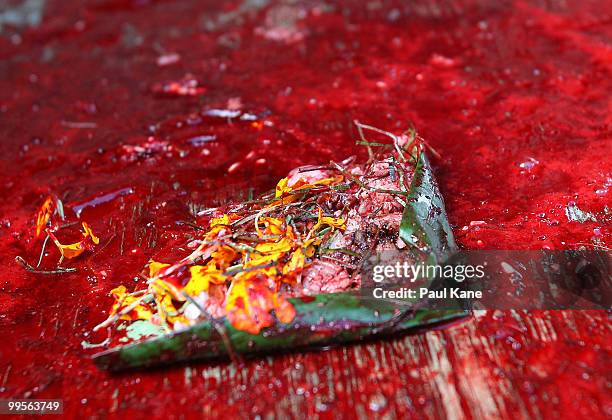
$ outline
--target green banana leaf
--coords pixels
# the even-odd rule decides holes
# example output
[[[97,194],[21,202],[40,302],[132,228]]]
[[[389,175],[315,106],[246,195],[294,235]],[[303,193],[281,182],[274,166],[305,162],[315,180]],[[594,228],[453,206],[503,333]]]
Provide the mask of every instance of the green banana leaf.
[[[415,173],[411,184],[407,202],[400,227],[400,238],[414,249],[420,250],[428,255],[430,260],[437,262],[442,262],[452,253],[456,251],[457,247],[446,214],[443,199],[433,175],[429,161],[425,154],[421,153],[416,164]]]
[[[115,370],[145,367],[191,360],[207,360],[226,359],[236,355],[266,354],[297,349],[314,349],[344,343],[361,341],[427,327],[467,315],[465,310],[439,310],[419,309],[418,300],[397,300],[391,301],[376,299],[361,291],[321,294],[311,297],[289,299],[296,311],[296,316],[292,323],[286,325],[279,322],[257,335],[235,329],[227,319],[218,320],[218,324],[203,322],[185,330],[114,348],[95,354],[92,359],[100,369]],[[428,262],[441,261],[457,249],[446,215],[443,202],[426,155],[421,153],[417,162],[400,229],[400,237],[409,245],[408,249],[420,252]]]

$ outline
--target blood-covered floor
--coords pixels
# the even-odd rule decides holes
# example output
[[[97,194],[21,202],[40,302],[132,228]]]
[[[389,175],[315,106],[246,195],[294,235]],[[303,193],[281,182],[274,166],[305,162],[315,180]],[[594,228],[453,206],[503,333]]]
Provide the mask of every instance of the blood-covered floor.
[[[443,416],[602,417],[611,415],[609,314],[595,311],[486,312],[448,328],[370,344],[339,347],[322,352],[284,355],[235,364],[191,364],[168,369],[112,375],[96,370],[81,343],[104,340],[104,334],[91,335],[91,328],[105,318],[112,301],[107,292],[118,284],[129,282],[159,250],[183,243],[194,231],[185,223],[196,208],[215,206],[272,188],[291,168],[364,153],[355,143],[354,118],[395,133],[413,125],[442,156],[433,162],[457,241],[466,249],[531,249],[604,248],[609,247],[612,113],[612,10],[606,0],[349,2],[199,1],[10,1],[0,9],[0,258],[4,272],[0,278],[0,397],[63,398],[68,415],[124,416],[237,415],[349,416],[370,414]],[[50,276],[27,273],[13,258],[36,262],[41,244],[33,239],[36,211],[51,192],[99,234],[102,244],[93,252],[66,264],[79,271]],[[52,266],[59,256],[50,247],[42,266]]]

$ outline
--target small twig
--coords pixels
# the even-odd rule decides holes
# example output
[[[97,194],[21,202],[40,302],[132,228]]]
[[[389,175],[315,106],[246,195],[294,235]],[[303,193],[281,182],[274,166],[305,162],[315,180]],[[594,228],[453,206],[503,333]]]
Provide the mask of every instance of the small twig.
[[[61,225],[56,228],[59,230],[69,227],[74,226],[80,224],[80,222],[78,221],[72,221],[74,222],[69,222]]]
[[[373,142],[365,141],[357,141],[356,144],[360,145],[364,145],[377,147],[394,148],[394,146],[390,144]]]
[[[378,133],[390,137],[393,141],[393,146],[396,150],[399,156],[402,161],[406,161],[401,148],[399,144],[399,138],[395,135],[391,133],[369,125],[361,123],[355,119],[354,123],[356,124],[360,131],[364,128]],[[363,135],[361,140],[367,141]]]
[[[46,247],[46,245],[50,237],[47,233],[47,235],[43,243],[41,251],[38,262],[36,266],[37,269],[40,265],[42,261],[42,259],[44,255],[44,251]]]
[[[351,256],[355,257],[359,257],[361,255],[360,254],[351,250],[347,248],[323,248],[318,251],[323,254],[329,253],[333,253],[337,252]]]
[[[374,154],[373,152],[370,144],[365,137],[361,124],[361,123],[358,122],[360,121],[354,120],[354,124],[356,125],[357,129],[362,141],[363,141],[367,148],[369,159],[371,162],[374,158]]]
[[[28,263],[20,256],[16,256],[15,261],[20,265],[27,271],[36,274],[44,274],[49,275],[76,272],[78,268],[65,268],[59,267],[54,270],[40,270],[32,266]]]
[[[196,223],[184,220],[180,220],[176,222],[176,223],[180,225],[186,225],[191,227],[197,230],[207,230],[201,226],[197,225]]]
[[[405,144],[404,149],[406,150],[414,143],[416,143],[413,149],[418,156],[424,145],[437,159],[441,159],[441,155],[426,141],[418,134],[413,126],[401,134],[403,135],[409,134],[411,139]],[[411,152],[411,156],[416,160],[416,156],[413,156]]]
[[[307,167],[299,168],[298,173],[303,173],[315,171],[320,170],[328,170],[330,169],[329,166],[309,166]]]
[[[77,122],[61,120],[61,125],[69,128],[86,129],[92,129],[97,127],[97,124],[94,122]]]
[[[116,235],[114,232],[110,237],[103,245],[98,248],[97,249],[96,251],[98,254],[108,246],[116,236]]]

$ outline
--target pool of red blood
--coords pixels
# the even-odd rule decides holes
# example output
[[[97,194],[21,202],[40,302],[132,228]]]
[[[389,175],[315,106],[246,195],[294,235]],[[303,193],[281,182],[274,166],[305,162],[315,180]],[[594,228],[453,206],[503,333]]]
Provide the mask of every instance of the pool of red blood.
[[[227,387],[236,380],[207,377],[205,389],[190,388],[183,369],[111,376],[94,368],[80,341],[104,339],[89,330],[106,316],[111,301],[106,292],[118,284],[136,284],[134,277],[161,248],[180,247],[194,232],[177,221],[190,220],[193,208],[217,206],[270,188],[294,166],[321,163],[359,153],[353,119],[398,133],[413,125],[443,157],[433,162],[459,245],[469,249],[565,249],[594,243],[609,244],[609,192],[612,182],[610,159],[612,66],[610,13],[605,1],[534,2],[452,2],[439,7],[433,2],[352,2],[342,7],[318,1],[295,5],[272,2],[187,2],[98,0],[89,2],[47,1],[41,25],[31,27],[4,26],[0,38],[0,156],[0,257],[4,271],[0,283],[0,396],[64,398],[68,412],[93,415],[119,410],[136,413],[164,408],[189,412],[266,413],[290,383],[288,358],[250,362],[241,368],[247,377],[261,377],[239,393]],[[479,323],[480,333],[498,337],[510,346],[500,357],[499,368],[525,384],[517,392],[539,414],[599,415],[610,410],[609,381],[602,373],[609,369],[608,315],[602,312],[577,314],[577,340],[550,343],[520,342],[514,317],[489,313]],[[96,251],[66,265],[78,268],[78,273],[49,276],[28,274],[13,261],[17,254],[34,263],[41,245],[33,240],[34,215],[48,193],[58,194],[70,212],[76,208],[102,240]],[[564,212],[570,202],[593,215],[597,221],[571,222]],[[348,409],[350,401],[339,392],[327,408]],[[547,321],[564,328],[563,312],[546,313]],[[50,250],[42,265],[51,267],[59,255]],[[318,355],[303,355],[301,362],[315,367]],[[385,395],[406,385],[389,380]],[[264,374],[268,369],[286,372],[273,378]],[[254,394],[262,398],[255,404],[248,403]]]

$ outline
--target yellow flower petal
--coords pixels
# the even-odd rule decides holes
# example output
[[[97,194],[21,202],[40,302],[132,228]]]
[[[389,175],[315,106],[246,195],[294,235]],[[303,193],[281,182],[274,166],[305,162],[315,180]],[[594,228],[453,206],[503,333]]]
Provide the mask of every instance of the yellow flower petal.
[[[239,218],[241,216],[239,216],[235,214],[223,214],[222,216],[214,218],[211,219],[209,224],[210,228],[211,228],[218,226],[230,226],[232,222],[233,222]]]
[[[286,178],[283,178],[277,183],[275,191],[275,197],[278,198],[284,194],[286,192],[290,192],[291,188],[287,186],[288,182],[288,178],[284,177]]]
[[[99,239],[93,232],[91,228],[86,222],[82,222],[83,232],[84,239],[90,237],[92,241],[95,245],[98,245],[100,240]]]
[[[302,249],[298,248],[293,252],[291,257],[289,261],[283,266],[282,271],[282,281],[289,284],[296,284],[298,277],[302,272],[304,268],[305,264],[305,255]]]
[[[126,287],[122,285],[111,290],[111,294],[115,300],[111,312],[111,316],[119,312],[123,309],[131,305],[139,299],[140,297],[128,295]],[[150,307],[146,304],[141,302],[137,305],[129,312],[121,316],[120,319],[127,320],[148,320],[152,317],[153,313]]]
[[[224,275],[222,271],[216,269],[215,265],[210,263],[205,266],[198,265],[190,267],[190,279],[183,289],[184,292],[191,296],[197,296],[203,292],[208,290],[210,286],[210,283],[217,284],[222,284],[227,281],[228,277]]]
[[[157,276],[161,269],[171,266],[170,265],[170,264],[158,262],[153,260],[154,259],[150,259],[149,262],[149,277],[152,278]]]
[[[186,299],[182,294],[181,290],[168,281],[158,279],[150,284],[150,289],[153,293],[155,297],[162,297],[166,295],[170,296],[172,300],[181,301],[185,301]]]
[[[290,260],[284,265],[282,270],[283,276],[294,276],[300,273],[304,267],[305,261],[305,255],[300,247],[293,252]]]
[[[291,251],[292,247],[292,243],[288,238],[283,238],[275,242],[273,241],[259,243],[255,247],[255,252],[250,253],[248,262],[243,265],[247,268],[264,265],[275,262],[281,259],[286,253]]]
[[[255,246],[255,250],[262,254],[271,254],[282,253],[287,252],[291,250],[291,242],[286,238],[279,239],[281,240],[260,243]]]
[[[346,228],[345,220],[340,218],[336,218],[325,216],[321,218],[321,224],[323,225],[327,225],[341,230],[345,230]]]
[[[345,220],[340,218],[335,218],[327,216],[323,216],[322,208],[318,208],[318,219],[317,223],[313,226],[312,231],[315,232],[320,228],[325,225],[342,230],[345,230],[346,228]]]
[[[305,256],[309,258],[310,258],[315,254],[315,250],[316,251],[314,246],[307,246],[309,247],[305,248]]]
[[[263,217],[259,219],[259,223],[256,227],[257,232],[260,237],[265,236],[276,235],[280,235],[284,233],[284,221],[280,219],[276,218],[268,217]],[[259,224],[263,224],[265,227],[263,231],[259,228]]]

